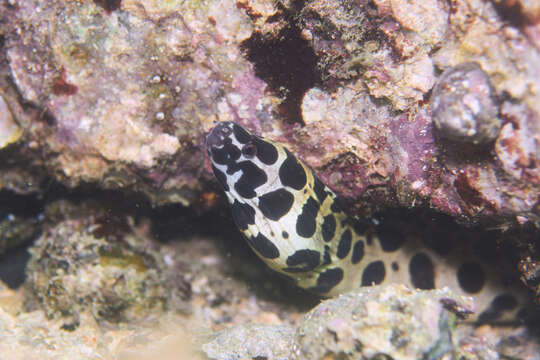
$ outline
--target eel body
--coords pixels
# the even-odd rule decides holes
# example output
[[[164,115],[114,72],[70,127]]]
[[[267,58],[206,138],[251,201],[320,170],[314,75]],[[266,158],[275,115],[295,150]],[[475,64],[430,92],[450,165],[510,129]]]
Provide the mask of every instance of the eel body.
[[[456,253],[443,256],[414,239],[401,239],[389,240],[377,235],[368,221],[347,215],[339,197],[316,177],[311,170],[282,145],[259,137],[233,122],[219,122],[207,136],[206,143],[213,170],[229,201],[233,218],[252,249],[271,268],[289,277],[299,286],[322,296],[334,296],[360,286],[369,286],[394,282],[406,284],[412,288],[429,289],[448,286],[457,294],[475,297],[477,320],[484,322],[492,322],[514,316],[522,303],[523,296],[500,281],[495,267],[481,262],[470,254]]]

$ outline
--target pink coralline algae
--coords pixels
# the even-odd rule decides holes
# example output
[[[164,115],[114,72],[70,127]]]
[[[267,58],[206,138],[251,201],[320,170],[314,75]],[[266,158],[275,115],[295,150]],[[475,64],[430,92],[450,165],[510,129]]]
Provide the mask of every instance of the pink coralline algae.
[[[506,173],[518,180],[522,179],[526,182],[530,182],[535,185],[540,185],[540,120],[539,115],[522,105],[513,104],[509,102],[505,102],[501,109],[501,114],[507,121],[503,127],[495,145],[495,151],[502,166]]]
[[[334,190],[348,199],[358,211],[366,214],[390,206],[428,206],[466,221],[486,219],[504,223],[510,218],[537,224],[540,215],[539,194],[539,114],[540,53],[530,29],[537,25],[536,7],[527,1],[461,2],[443,3],[433,0],[414,5],[401,0],[280,2],[254,0],[165,3],[117,2],[49,3],[21,0],[14,6],[2,3],[2,82],[10,95],[3,98],[20,129],[16,153],[28,167],[13,166],[0,173],[0,185],[16,191],[26,188],[41,192],[39,184],[47,177],[72,188],[87,182],[99,187],[144,193],[154,203],[213,204],[211,173],[202,139],[216,121],[234,121],[265,137],[282,142],[311,167]],[[524,27],[511,21],[503,10],[510,7],[527,21]]]
[[[387,205],[416,206],[423,203],[460,219],[487,219],[507,223],[508,216],[538,224],[539,219],[538,192],[538,116],[540,110],[537,92],[539,51],[512,25],[496,26],[505,22],[497,7],[458,2],[447,6],[432,0],[415,7],[405,2],[382,0],[371,6],[365,2],[341,2],[334,13],[322,2],[311,2],[304,7],[299,21],[318,56],[324,82],[332,91],[328,94],[321,90],[307,92],[302,105],[305,127],[288,139],[296,150],[337,191],[350,199],[364,201],[359,207],[365,211]],[[365,93],[371,96],[370,112],[366,109]]]

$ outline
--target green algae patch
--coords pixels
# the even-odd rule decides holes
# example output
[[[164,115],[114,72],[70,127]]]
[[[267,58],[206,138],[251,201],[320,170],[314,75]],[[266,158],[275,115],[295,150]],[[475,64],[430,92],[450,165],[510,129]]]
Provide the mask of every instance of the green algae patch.
[[[107,249],[101,248],[99,251],[100,258],[99,263],[102,266],[113,266],[121,268],[132,267],[138,272],[143,272],[149,270],[145,263],[143,257],[137,254],[130,253],[126,253],[118,246],[116,246],[111,249]]]

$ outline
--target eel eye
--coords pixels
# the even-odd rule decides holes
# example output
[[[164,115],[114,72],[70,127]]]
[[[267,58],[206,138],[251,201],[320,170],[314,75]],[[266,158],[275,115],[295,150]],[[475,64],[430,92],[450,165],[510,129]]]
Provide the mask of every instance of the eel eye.
[[[253,158],[256,154],[257,153],[257,149],[255,145],[253,143],[249,143],[242,147],[242,153],[244,156],[245,157],[249,159]]]

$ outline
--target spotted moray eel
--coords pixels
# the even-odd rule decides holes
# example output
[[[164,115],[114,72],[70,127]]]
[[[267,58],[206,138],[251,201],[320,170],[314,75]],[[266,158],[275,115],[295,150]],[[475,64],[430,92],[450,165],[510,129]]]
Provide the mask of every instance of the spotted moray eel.
[[[373,233],[369,222],[347,215],[341,201],[334,192],[319,180],[307,166],[300,161],[284,146],[252,134],[234,122],[219,122],[207,136],[206,146],[215,176],[224,190],[229,202],[234,220],[252,249],[270,268],[289,277],[300,287],[325,297],[331,297],[358,287],[390,283],[403,283],[413,288],[430,289],[437,287],[448,286],[456,293],[475,297],[479,321],[492,322],[514,316],[522,303],[523,296],[514,290],[510,290],[491,274],[497,273],[485,265],[462,255],[443,257],[414,239],[403,244],[384,241]]]

